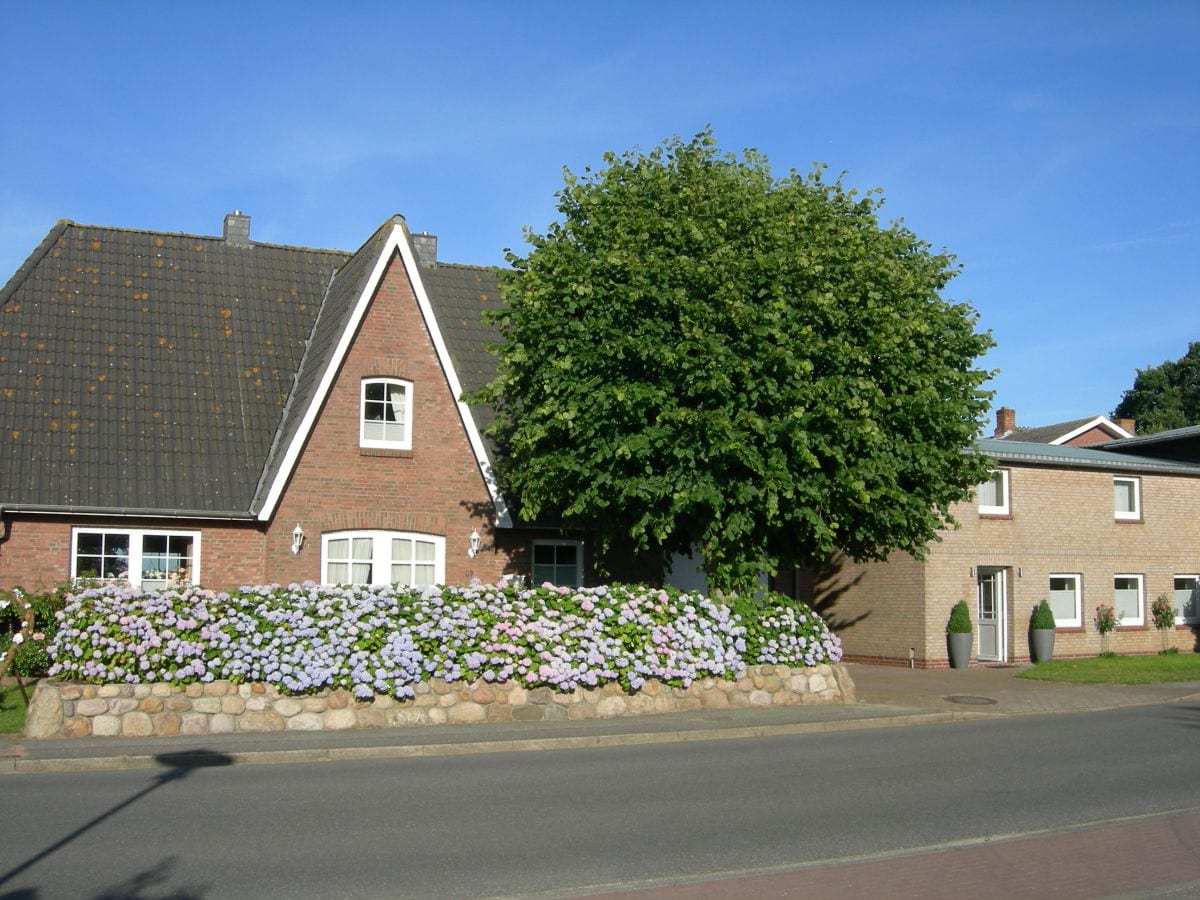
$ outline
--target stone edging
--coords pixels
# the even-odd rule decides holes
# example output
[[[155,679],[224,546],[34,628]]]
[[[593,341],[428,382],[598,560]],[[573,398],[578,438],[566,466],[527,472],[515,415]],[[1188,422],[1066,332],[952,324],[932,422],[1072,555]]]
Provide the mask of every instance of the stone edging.
[[[101,736],[137,737],[257,732],[336,730],[486,722],[577,720],[631,716],[708,708],[755,707],[855,701],[853,682],[842,664],[801,668],[782,666],[751,667],[738,681],[705,677],[685,689],[650,681],[634,694],[626,693],[616,684],[564,693],[545,687],[527,689],[514,682],[428,682],[415,686],[416,697],[404,700],[381,695],[362,701],[343,688],[298,696],[286,695],[273,686],[222,681],[175,686],[164,684],[100,685],[42,680],[38,684],[26,718],[25,738]]]

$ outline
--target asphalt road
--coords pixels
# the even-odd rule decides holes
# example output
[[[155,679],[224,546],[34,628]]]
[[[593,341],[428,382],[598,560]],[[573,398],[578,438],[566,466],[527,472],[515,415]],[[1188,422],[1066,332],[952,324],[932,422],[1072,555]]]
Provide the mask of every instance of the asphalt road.
[[[948,851],[977,842],[1200,809],[1200,785],[1195,777],[1200,706],[1182,704],[1094,713],[771,738],[549,752],[256,767],[213,767],[10,777],[0,780],[0,900],[45,900],[60,897],[403,897],[566,896],[674,883],[695,878],[740,878],[807,863],[879,857],[924,848]]]

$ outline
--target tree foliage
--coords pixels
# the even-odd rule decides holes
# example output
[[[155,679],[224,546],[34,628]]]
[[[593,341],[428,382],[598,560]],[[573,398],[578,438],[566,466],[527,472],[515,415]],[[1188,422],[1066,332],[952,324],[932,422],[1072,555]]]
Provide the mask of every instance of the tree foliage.
[[[543,234],[527,231],[528,255],[508,253],[498,379],[472,399],[496,406],[494,434],[506,451],[498,478],[519,499],[525,518],[552,518],[594,529],[602,546],[620,543],[664,554],[700,549],[713,587],[745,589],[761,571],[826,559],[838,550],[858,559],[879,559],[898,549],[918,554],[950,520],[949,509],[986,476],[986,461],[966,450],[976,437],[991,395],[981,387],[989,375],[974,363],[993,344],[989,334],[975,332],[976,312],[938,295],[957,271],[951,255],[936,253],[897,222],[883,228],[876,217],[883,200],[825,180],[823,168],[775,179],[764,156],[749,149],[741,158],[720,152],[708,131],[685,143],[677,137],[647,153],[606,154],[600,171],[567,172],[557,199],[561,218]]]
[[[1200,424],[1200,342],[1190,342],[1186,354],[1177,361],[1165,361],[1160,365],[1138,370],[1132,387],[1126,391],[1113,413],[1114,417],[1135,419],[1139,433],[1145,434]]]

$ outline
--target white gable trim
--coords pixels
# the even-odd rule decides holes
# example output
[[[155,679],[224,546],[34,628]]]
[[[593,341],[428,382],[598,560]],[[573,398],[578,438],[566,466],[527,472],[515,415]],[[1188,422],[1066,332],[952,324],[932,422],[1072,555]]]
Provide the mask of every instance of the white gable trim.
[[[1098,427],[1105,431],[1110,433],[1113,439],[1133,437],[1133,435],[1106,417],[1101,415],[1050,442],[1054,445],[1064,445],[1076,437],[1094,428]]]
[[[396,222],[359,297],[299,427],[287,449],[282,463],[270,487],[258,516],[259,521],[270,520],[297,463],[302,449],[316,423],[317,416],[350,349],[353,339],[394,254],[398,252],[412,284],[420,312],[431,337],[442,370],[454,398],[478,466],[496,511],[496,526],[507,528],[512,527],[511,514],[500,492],[488,461],[482,437],[468,406],[461,398],[463,390],[439,327],[402,224]]]

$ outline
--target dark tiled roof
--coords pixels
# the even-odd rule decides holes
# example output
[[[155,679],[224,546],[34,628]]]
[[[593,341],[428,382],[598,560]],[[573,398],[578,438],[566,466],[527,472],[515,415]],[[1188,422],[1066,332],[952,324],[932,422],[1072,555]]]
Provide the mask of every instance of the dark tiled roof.
[[[246,514],[333,270],[346,264],[347,253],[263,244],[233,246],[218,238],[78,225],[66,221],[57,225],[0,294],[0,506]]]
[[[313,402],[323,376],[334,358],[334,353],[392,229],[394,220],[388,219],[341,268],[329,286],[328,293],[313,327],[309,351],[299,364],[294,394],[288,401],[282,426],[265,466],[253,504],[256,514],[261,507],[271,483],[284,460],[284,456],[302,423],[303,418]]]
[[[420,271],[454,367],[464,391],[469,392],[479,389],[494,379],[497,372],[497,357],[488,349],[501,341],[497,327],[484,319],[484,312],[498,309],[501,303],[498,284],[498,273],[496,269],[439,263],[435,266],[421,266]],[[494,418],[494,410],[488,405],[471,404],[472,417],[480,431],[485,431]],[[495,448],[485,435],[484,443],[490,457],[489,462],[495,464]]]
[[[1020,427],[1006,435],[996,437],[997,440],[1004,440],[1035,443],[1050,443],[1058,438],[1091,421],[1095,417],[1090,417],[1069,422],[1059,423],[1053,425],[1025,428]]]

